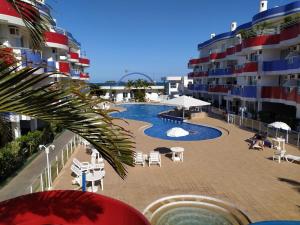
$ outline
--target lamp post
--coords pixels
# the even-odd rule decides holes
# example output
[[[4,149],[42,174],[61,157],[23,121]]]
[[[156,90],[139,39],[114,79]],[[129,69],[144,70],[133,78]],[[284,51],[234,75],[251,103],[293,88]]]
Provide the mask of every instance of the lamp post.
[[[41,150],[45,150],[46,156],[47,166],[47,170],[48,186],[48,190],[51,190],[52,188],[52,181],[50,168],[49,157],[50,150],[54,150],[55,146],[53,145],[51,145],[47,147],[44,145],[39,145],[39,149]]]
[[[239,109],[239,110],[241,113],[240,127],[242,125],[244,117],[244,112],[248,109],[244,106],[241,106]]]

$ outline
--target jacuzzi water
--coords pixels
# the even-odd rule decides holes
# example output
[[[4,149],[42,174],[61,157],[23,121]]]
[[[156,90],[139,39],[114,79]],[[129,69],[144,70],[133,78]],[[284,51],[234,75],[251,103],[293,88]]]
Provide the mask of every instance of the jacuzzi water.
[[[176,195],[162,198],[154,202],[147,206],[143,213],[152,225],[247,225],[251,223],[250,219],[240,210],[231,204],[218,199],[206,196],[196,195]]]
[[[169,106],[160,105],[138,104],[123,104],[122,107],[126,108],[126,110],[122,112],[114,113],[112,115],[118,118],[129,119],[147,122],[151,124],[151,127],[145,129],[144,133],[152,137],[166,140],[185,141],[193,141],[213,139],[221,136],[222,132],[217,129],[206,126],[199,125],[187,123],[180,124],[164,120],[158,117],[158,114],[162,112],[167,111],[174,108]],[[179,137],[171,137],[167,136],[167,131],[175,127],[179,127],[189,132],[189,136]]]
[[[185,206],[181,206],[183,207],[179,207],[171,209],[161,215],[160,216],[158,220],[155,224],[156,225],[232,225],[232,223],[227,219],[221,215],[217,213],[207,209],[200,208],[189,206],[191,207]]]

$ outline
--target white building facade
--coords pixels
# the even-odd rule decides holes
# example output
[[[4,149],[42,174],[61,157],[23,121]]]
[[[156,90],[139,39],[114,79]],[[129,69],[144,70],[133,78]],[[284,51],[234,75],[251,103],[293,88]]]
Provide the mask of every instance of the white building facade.
[[[259,13],[253,16],[252,20],[248,23],[237,26],[236,22],[232,23],[228,32],[217,35],[212,34],[210,39],[198,45],[199,58],[189,60],[188,67],[194,71],[187,76],[195,82],[187,88],[188,93],[196,97],[211,101],[216,106],[237,113],[241,106],[245,106],[249,112],[254,115],[260,112],[279,113],[300,119],[300,19],[299,15],[300,11],[300,0],[286,5],[268,9],[268,1],[262,0],[259,3]]]

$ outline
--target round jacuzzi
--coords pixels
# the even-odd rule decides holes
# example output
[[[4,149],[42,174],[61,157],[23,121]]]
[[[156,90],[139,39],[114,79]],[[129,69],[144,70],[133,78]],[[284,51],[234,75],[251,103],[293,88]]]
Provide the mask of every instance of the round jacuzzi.
[[[250,219],[240,210],[231,204],[214,198],[204,196],[192,195],[182,195],[178,196],[172,196],[160,199],[154,202],[147,207],[143,212],[152,225],[213,225],[246,225],[251,223]]]

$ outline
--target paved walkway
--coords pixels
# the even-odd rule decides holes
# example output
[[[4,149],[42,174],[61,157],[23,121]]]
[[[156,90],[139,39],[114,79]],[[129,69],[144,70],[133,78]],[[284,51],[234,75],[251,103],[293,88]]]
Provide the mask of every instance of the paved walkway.
[[[196,120],[192,122],[212,125],[221,128],[223,136],[214,140],[191,142],[178,142],[166,141],[149,137],[144,134],[143,128],[147,123],[134,121],[129,121],[129,125],[119,122],[132,131],[136,142],[136,149],[145,153],[155,150],[162,152],[162,167],[155,166],[147,167],[137,166],[133,168],[128,168],[128,177],[123,181],[106,162],[105,166],[106,174],[104,181],[104,191],[99,190],[98,193],[124,201],[141,211],[150,203],[162,197],[179,194],[195,194],[215,197],[232,203],[245,212],[252,221],[288,219],[300,219],[300,165],[284,161],[280,164],[272,160],[273,151],[267,148],[263,151],[249,150],[248,144],[245,140],[253,135],[253,133],[239,128],[220,120],[209,118],[202,120]],[[70,167],[71,159],[54,184],[54,189],[78,189],[77,185],[72,185],[72,179]],[[173,146],[181,146],[185,148],[184,163],[176,163],[171,160],[166,148]],[[77,158],[81,161],[89,161],[91,157],[82,151],[77,150],[72,156]],[[288,154],[300,155],[300,151],[292,146],[287,146]]]
[[[33,183],[35,179],[39,176],[46,167],[46,157],[43,153],[38,155],[36,159],[28,165],[17,175],[7,184],[0,190],[0,201],[2,201],[22,195],[27,194],[30,192],[29,186]],[[58,138],[54,140],[53,144],[55,145],[55,150],[49,153],[49,160],[52,161],[55,157],[55,156],[59,154],[68,142],[73,138],[74,134],[69,131],[64,131]]]

